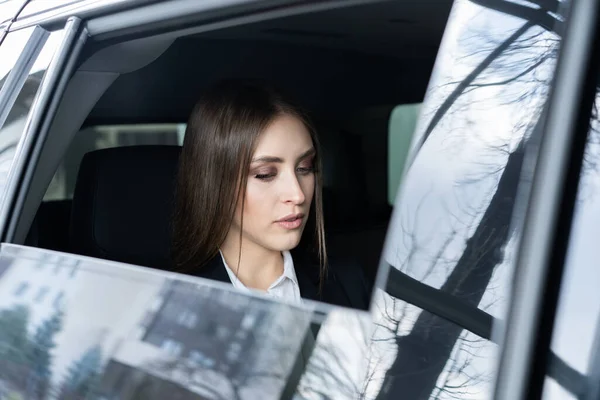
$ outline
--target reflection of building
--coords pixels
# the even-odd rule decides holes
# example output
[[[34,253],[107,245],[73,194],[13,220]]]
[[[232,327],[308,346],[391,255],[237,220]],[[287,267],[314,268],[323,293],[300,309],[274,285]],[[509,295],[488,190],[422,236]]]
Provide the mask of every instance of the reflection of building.
[[[255,339],[252,333],[255,326],[263,324],[269,313],[262,301],[252,301],[246,298],[215,290],[200,292],[192,285],[180,282],[173,282],[171,287],[165,290],[164,303],[154,315],[147,315],[147,328],[143,340],[163,348],[174,356],[188,358],[192,361],[227,374],[235,374],[240,359],[246,359],[247,352]],[[241,304],[234,303],[237,299]]]
[[[211,392],[217,392],[226,399],[231,391],[243,389],[246,380],[256,376],[271,374],[280,378],[271,381],[271,389],[259,388],[265,393],[276,395],[285,382],[286,372],[290,371],[309,320],[309,314],[294,310],[286,306],[239,294],[183,282],[167,282],[150,308],[140,318],[139,340],[124,343],[113,353],[113,357],[106,370],[103,384],[106,396],[115,393],[132,392],[139,393],[139,387],[134,388],[131,380],[116,378],[121,375],[136,376],[140,382],[150,380],[154,386],[158,385],[158,377],[182,383],[195,393],[212,399]],[[139,375],[139,369],[153,374],[154,378]],[[188,399],[180,393],[181,399]]]
[[[71,281],[77,277],[78,261],[70,257],[65,257],[55,254],[41,253],[38,260],[15,260],[5,257],[0,257],[0,309],[7,309],[19,304],[26,304],[30,310],[31,325],[35,326],[52,315],[56,309],[64,305],[65,300],[74,286]]]
[[[103,398],[107,398],[111,399],[110,394],[114,393],[118,393],[118,399],[154,399],[183,400],[208,400],[214,398],[213,396],[206,397],[194,392],[188,390],[180,384],[153,375],[119,362],[111,361],[107,367],[104,375],[102,389],[105,394]]]
[[[90,349],[98,345],[105,359],[110,355],[122,338],[134,335],[136,322],[146,309],[159,290],[164,278],[158,277],[147,277],[143,280],[139,280],[139,276],[126,276],[132,272],[122,271],[109,263],[87,259],[65,254],[34,249],[27,249],[23,257],[14,257],[7,254],[7,249],[11,250],[11,245],[3,245],[3,253],[0,259],[0,264],[6,270],[0,276],[0,310],[8,310],[17,305],[25,305],[29,311],[28,330],[31,339],[39,325],[49,319],[60,309],[64,312],[60,330],[53,339],[57,346],[52,349],[52,360],[51,377],[53,386],[59,387],[68,373],[69,368]],[[124,300],[128,305],[127,309],[123,308]]]
[[[122,268],[116,263],[41,250],[4,245],[0,265],[6,265],[0,277],[0,312],[23,303],[29,310],[29,335],[31,340],[41,323],[56,315],[58,309],[64,312],[57,334],[52,337],[50,376],[53,393],[63,393],[67,382],[73,382],[73,370],[93,359],[94,370],[101,374],[94,389],[108,399],[163,399],[166,392],[181,400],[237,396],[242,399],[272,397],[278,395],[296,358],[299,347],[310,320],[310,313],[281,304],[230,290],[217,289],[207,284],[173,281],[160,274],[149,274],[138,268]]]

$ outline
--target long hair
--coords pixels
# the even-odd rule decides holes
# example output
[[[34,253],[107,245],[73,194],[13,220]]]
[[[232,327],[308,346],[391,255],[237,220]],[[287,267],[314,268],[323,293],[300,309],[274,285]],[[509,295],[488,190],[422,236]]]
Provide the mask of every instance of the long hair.
[[[320,264],[321,285],[324,279],[327,260],[323,217],[321,152],[315,130],[302,110],[287,100],[274,89],[256,82],[244,81],[226,81],[215,86],[204,94],[195,106],[188,121],[180,159],[176,185],[172,251],[174,266],[177,271],[185,272],[200,268],[218,253],[219,248],[225,240],[234,218],[239,200],[244,206],[249,168],[259,137],[275,118],[286,115],[295,117],[304,123],[311,136],[316,153],[314,161],[315,173],[315,190],[307,227],[314,227],[314,248],[317,252]]]

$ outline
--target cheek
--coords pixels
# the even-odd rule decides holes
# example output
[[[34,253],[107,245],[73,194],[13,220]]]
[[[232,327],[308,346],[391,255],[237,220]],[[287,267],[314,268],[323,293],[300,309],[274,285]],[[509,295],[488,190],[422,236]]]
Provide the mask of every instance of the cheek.
[[[265,186],[262,182],[258,182],[251,180],[249,180],[247,185],[246,196],[244,207],[244,218],[252,218],[264,213],[264,209],[272,206],[268,204],[269,194],[269,190],[266,190]]]

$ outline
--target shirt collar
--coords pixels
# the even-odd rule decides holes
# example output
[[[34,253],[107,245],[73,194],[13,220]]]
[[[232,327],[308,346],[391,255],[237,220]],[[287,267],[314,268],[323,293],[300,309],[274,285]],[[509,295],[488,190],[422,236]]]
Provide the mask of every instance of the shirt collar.
[[[295,270],[292,256],[290,252],[286,250],[282,252],[283,256],[284,264],[284,268],[282,276],[281,276],[273,282],[269,288],[270,289],[280,284],[285,278],[289,279],[297,286],[299,285]],[[219,249],[219,253],[222,260],[223,264],[232,283],[234,287],[241,289],[249,290],[238,278],[233,270],[229,266],[226,261],[221,251]]]
[[[283,251],[284,265],[284,267],[283,276],[289,279],[295,283],[298,286],[298,282],[295,270],[293,259],[290,252],[288,251]]]

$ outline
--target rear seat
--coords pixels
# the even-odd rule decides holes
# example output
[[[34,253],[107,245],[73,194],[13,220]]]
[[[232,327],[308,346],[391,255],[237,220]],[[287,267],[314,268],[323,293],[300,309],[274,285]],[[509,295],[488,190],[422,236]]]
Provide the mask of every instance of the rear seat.
[[[25,242],[26,245],[46,249],[65,252],[69,252],[69,225],[72,201],[70,200],[59,200],[57,201],[46,201],[41,203],[39,207],[29,233]]]
[[[175,179],[180,151],[179,146],[131,146],[98,150],[86,154],[82,160],[74,194],[71,216],[70,231],[70,248],[73,253],[161,269],[170,269],[170,226],[173,204]]]

